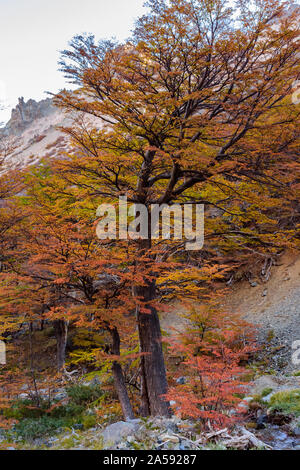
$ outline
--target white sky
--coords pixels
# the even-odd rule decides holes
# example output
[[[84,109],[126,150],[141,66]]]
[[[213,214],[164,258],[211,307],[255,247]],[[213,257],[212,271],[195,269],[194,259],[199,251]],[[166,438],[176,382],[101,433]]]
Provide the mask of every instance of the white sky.
[[[135,19],[143,13],[143,6],[144,0],[0,0],[0,101],[4,102],[8,109],[0,112],[0,122],[6,122],[10,117],[11,108],[16,105],[18,97],[23,96],[26,101],[30,98],[39,100],[47,97],[45,91],[55,92],[64,87],[65,83],[62,73],[58,71],[59,51],[66,48],[70,39],[76,34],[86,32],[94,34],[97,39],[115,36],[119,39],[123,39],[129,36]]]

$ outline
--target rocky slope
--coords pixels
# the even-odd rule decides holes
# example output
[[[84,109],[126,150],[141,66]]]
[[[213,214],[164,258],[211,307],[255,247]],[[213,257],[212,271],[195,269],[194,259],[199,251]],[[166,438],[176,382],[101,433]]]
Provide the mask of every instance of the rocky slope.
[[[18,99],[18,103],[11,113],[11,117],[4,128],[0,130],[0,135],[5,136],[20,136],[24,131],[27,128],[36,120],[41,119],[45,117],[50,115],[56,111],[54,107],[50,98],[37,102],[35,100],[31,99],[25,102],[23,97]]]
[[[0,129],[0,145],[7,155],[5,159],[4,168],[23,168],[29,165],[37,164],[43,158],[47,159],[60,154],[68,150],[69,144],[67,136],[60,131],[59,127],[67,127],[72,125],[74,118],[79,116],[67,114],[53,105],[52,99],[50,98],[37,102],[32,99],[25,102],[23,98],[19,98],[18,104],[12,111],[10,119],[4,127]],[[100,123],[93,120],[93,125],[97,127]]]
[[[268,280],[258,278],[250,282],[244,281],[232,286],[226,304],[227,308],[239,313],[248,321],[258,325],[258,340],[265,345],[265,358],[269,361],[269,366],[277,372],[288,371],[300,371],[300,354],[296,354],[298,340],[300,345],[300,258],[299,253],[284,253],[270,271],[270,276]]]

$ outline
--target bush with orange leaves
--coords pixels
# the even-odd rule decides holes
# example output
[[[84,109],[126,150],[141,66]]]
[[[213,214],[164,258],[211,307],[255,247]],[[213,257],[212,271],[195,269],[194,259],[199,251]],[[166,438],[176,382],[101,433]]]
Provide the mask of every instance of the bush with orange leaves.
[[[240,418],[244,408],[237,405],[241,402],[241,396],[246,392],[248,384],[244,383],[247,370],[245,366],[250,356],[256,349],[253,342],[254,328],[236,316],[222,312],[210,307],[194,307],[188,316],[189,325],[185,333],[178,334],[172,341],[170,347],[170,354],[180,355],[183,359],[180,365],[176,369],[175,379],[181,376],[186,376],[182,380],[170,387],[167,397],[173,404],[173,411],[182,417],[198,419],[203,429],[219,428],[232,425]]]

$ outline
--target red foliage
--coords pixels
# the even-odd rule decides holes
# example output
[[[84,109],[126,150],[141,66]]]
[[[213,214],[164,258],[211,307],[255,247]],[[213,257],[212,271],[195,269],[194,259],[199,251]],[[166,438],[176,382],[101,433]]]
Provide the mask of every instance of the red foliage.
[[[240,396],[245,393],[247,386],[243,380],[246,370],[241,364],[255,348],[253,344],[253,328],[236,317],[214,310],[202,308],[188,315],[192,325],[187,332],[179,335],[170,347],[171,352],[182,355],[184,359],[176,373],[177,378],[189,371],[184,384],[177,384],[171,387],[167,396],[168,400],[176,402],[173,406],[175,412],[183,417],[200,418],[203,427],[213,427],[217,428],[233,424],[238,418],[243,409],[238,409],[237,405],[241,400]]]

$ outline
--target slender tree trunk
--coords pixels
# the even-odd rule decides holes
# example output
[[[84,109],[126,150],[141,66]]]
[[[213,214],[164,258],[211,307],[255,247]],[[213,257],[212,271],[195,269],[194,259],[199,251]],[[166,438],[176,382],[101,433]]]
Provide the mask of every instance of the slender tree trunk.
[[[39,408],[40,406],[40,398],[37,386],[35,373],[34,364],[33,345],[33,324],[31,321],[29,324],[29,330],[30,358],[30,368],[33,385],[34,391],[34,398],[36,403]]]
[[[144,357],[142,355],[140,365],[141,389],[141,398],[140,415],[144,417],[150,416],[150,405],[148,395],[146,378],[145,369]],[[141,348],[140,346],[140,350],[141,352]]]
[[[57,341],[57,366],[58,370],[60,370],[64,368],[66,357],[66,349],[68,330],[68,326],[69,322],[68,321],[60,320],[56,320],[52,323],[54,323],[54,328]]]
[[[142,355],[141,362],[142,405],[141,410],[142,414],[148,414],[156,416],[164,416],[169,417],[171,414],[169,403],[164,397],[168,389],[164,357],[162,347],[162,340],[160,324],[158,314],[151,302],[155,297],[155,281],[153,281],[145,286],[136,287],[135,291],[139,299],[143,301],[143,307],[149,310],[150,313],[144,313],[137,309],[137,317],[140,345],[140,351]]]
[[[126,420],[134,418],[133,410],[130,402],[123,372],[121,365],[117,361],[113,361],[112,369],[114,380],[115,386],[122,409],[124,417]],[[112,338],[112,346],[111,351],[113,355],[120,356],[120,339],[118,331],[116,328],[110,330]]]

